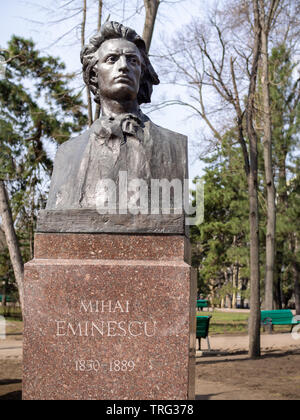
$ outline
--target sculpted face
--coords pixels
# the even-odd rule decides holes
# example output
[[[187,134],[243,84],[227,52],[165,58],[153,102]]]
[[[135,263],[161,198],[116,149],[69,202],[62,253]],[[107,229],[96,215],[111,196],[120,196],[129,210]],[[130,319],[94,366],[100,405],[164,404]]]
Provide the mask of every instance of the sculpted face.
[[[98,52],[99,56],[98,67],[98,79],[100,90],[100,96],[103,98],[112,99],[118,101],[135,101],[138,95],[142,70],[142,58],[138,48],[135,44],[125,39],[119,38],[121,39],[113,39],[105,41],[101,46]]]

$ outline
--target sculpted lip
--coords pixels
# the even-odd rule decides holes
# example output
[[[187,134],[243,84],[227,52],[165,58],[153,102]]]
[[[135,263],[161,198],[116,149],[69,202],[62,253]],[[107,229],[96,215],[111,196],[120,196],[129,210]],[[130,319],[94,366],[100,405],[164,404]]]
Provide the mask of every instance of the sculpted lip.
[[[132,83],[132,80],[128,77],[124,75],[122,75],[117,77],[113,80],[121,82]]]

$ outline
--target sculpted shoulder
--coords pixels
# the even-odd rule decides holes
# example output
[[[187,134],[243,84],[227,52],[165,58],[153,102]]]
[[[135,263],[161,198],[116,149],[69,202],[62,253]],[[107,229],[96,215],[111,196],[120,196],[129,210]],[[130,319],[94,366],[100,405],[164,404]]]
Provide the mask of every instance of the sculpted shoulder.
[[[74,200],[74,196],[78,194],[78,186],[80,179],[78,179],[80,166],[86,149],[88,145],[89,141],[90,130],[88,130],[77,137],[71,139],[60,145],[57,151],[54,163],[54,166],[46,209],[52,209],[68,207],[72,207],[72,203]]]
[[[175,139],[179,140],[180,141],[187,142],[188,137],[180,133],[176,132],[164,127],[158,125],[149,120],[150,126],[153,133],[155,132],[160,133],[160,134],[163,138],[168,139],[171,141]]]
[[[150,162],[152,177],[155,179],[161,179],[165,178],[170,179],[179,179],[183,180],[188,178],[188,141],[187,136],[157,125],[150,121],[145,124],[149,132],[149,144],[151,145],[152,153],[151,152],[152,157]]]
[[[66,154],[70,153],[74,154],[74,153],[77,149],[81,149],[80,150],[88,144],[90,130],[86,130],[81,134],[76,137],[74,137],[63,143],[59,146],[57,152],[55,160],[58,156],[60,154]]]

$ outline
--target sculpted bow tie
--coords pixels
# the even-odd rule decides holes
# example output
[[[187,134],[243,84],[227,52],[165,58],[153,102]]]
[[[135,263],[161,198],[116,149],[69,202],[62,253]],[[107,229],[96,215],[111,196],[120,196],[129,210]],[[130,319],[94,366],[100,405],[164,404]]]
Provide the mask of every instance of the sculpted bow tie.
[[[114,117],[104,117],[100,118],[99,123],[95,128],[94,132],[97,138],[103,143],[108,140],[119,139],[121,143],[121,145],[126,144],[127,136],[132,136],[142,143],[144,136],[143,130],[144,124],[140,118],[133,114],[124,114]]]

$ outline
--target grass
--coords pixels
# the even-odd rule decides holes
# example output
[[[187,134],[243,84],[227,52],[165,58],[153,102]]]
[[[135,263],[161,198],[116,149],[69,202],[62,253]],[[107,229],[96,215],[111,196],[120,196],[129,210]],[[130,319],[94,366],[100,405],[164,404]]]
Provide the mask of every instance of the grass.
[[[1,305],[0,308],[0,316],[4,316],[7,320],[14,321],[21,321],[22,319],[21,309],[17,307],[9,307],[9,306],[4,309]]]
[[[209,315],[213,317],[210,321],[210,326],[209,330],[211,335],[222,334],[247,334],[248,322],[248,314],[240,313],[234,313],[212,312],[198,312],[197,315],[200,316],[207,316]]]
[[[249,314],[242,313],[220,312],[215,311],[213,312],[198,312],[197,315],[200,316],[206,316],[210,315],[213,318],[210,320],[209,335],[227,334],[248,335],[248,322]],[[290,326],[276,326],[272,328],[274,333],[281,333],[290,332]],[[261,329],[262,334],[264,329]]]

